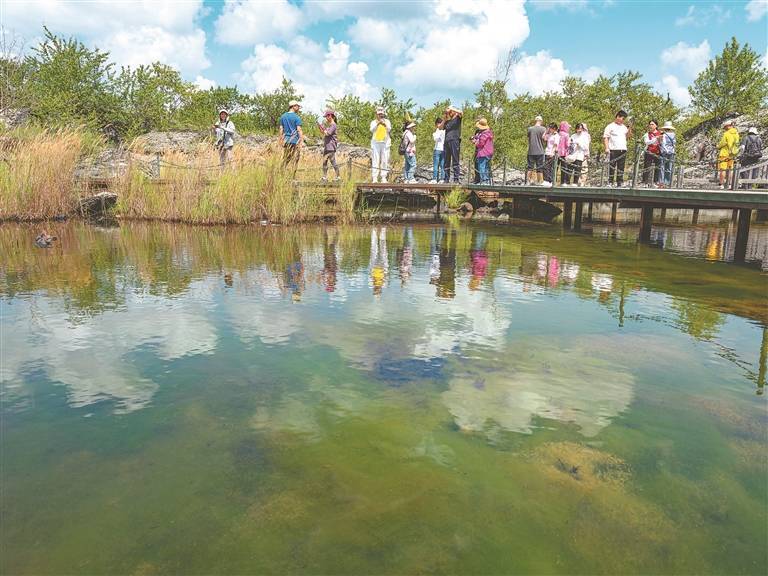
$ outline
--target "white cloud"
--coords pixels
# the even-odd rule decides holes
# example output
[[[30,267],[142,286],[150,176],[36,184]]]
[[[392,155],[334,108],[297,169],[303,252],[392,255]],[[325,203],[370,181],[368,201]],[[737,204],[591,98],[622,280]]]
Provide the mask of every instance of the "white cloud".
[[[193,82],[198,89],[203,90],[208,90],[212,88],[216,88],[217,84],[214,80],[206,78],[201,75],[197,75]]]
[[[348,30],[349,37],[356,47],[369,51],[376,54],[393,55],[401,53],[405,47],[403,28],[396,22],[363,17],[355,21]]]
[[[553,58],[548,51],[542,50],[533,55],[523,55],[517,63],[513,66],[508,91],[512,94],[520,94],[528,92],[535,96],[548,91],[560,91],[560,83],[569,73],[561,59]]]
[[[675,26],[680,27],[692,26],[697,27],[704,27],[710,24],[710,20],[720,25],[731,18],[731,11],[724,8],[716,3],[705,7],[690,5],[688,8],[685,15],[675,19]]]
[[[768,0],[751,0],[745,7],[747,14],[747,20],[750,22],[754,22],[759,20],[768,13]]]
[[[28,40],[40,37],[43,25],[47,26],[53,33],[76,37],[85,44],[110,51],[112,59],[116,64],[133,66],[159,61],[176,67],[186,74],[195,74],[211,65],[205,54],[206,34],[196,23],[203,10],[203,0],[193,0],[177,3],[168,3],[148,1],[126,2],[77,2],[60,0],[34,1],[27,2],[2,2],[3,24]]]
[[[121,64],[134,67],[158,61],[178,69],[184,74],[195,74],[210,66],[210,62],[205,55],[206,36],[202,30],[195,30],[188,33],[174,33],[159,27],[141,26],[118,31],[106,38],[101,46],[105,50],[109,51],[114,61]]]
[[[689,75],[694,76],[705,68],[710,58],[711,47],[706,39],[697,46],[688,44],[682,41],[662,51],[661,56],[662,64],[667,67],[673,67],[678,66],[685,70]]]
[[[680,81],[675,75],[669,74],[662,77],[661,82],[657,82],[654,87],[661,93],[667,93],[676,105],[683,107],[686,107],[690,105],[691,101],[690,95],[686,86],[681,85]]]
[[[365,78],[369,68],[365,62],[350,60],[351,48],[346,42],[329,39],[325,51],[320,45],[305,37],[299,36],[292,40],[286,49],[274,44],[260,44],[255,47],[253,55],[242,62],[239,81],[245,88],[256,92],[271,91],[279,86],[283,77],[292,78],[298,91],[304,95],[304,107],[311,111],[318,112],[324,108],[329,97],[340,97],[347,93],[364,98],[371,98],[374,92],[373,88]]]
[[[267,2],[250,2],[246,0],[226,0],[221,13],[215,23],[215,29],[216,39],[219,43],[229,45],[250,45],[270,42],[281,39],[287,39],[296,33],[302,18],[302,12],[300,8],[286,0],[271,0]]]
[[[457,0],[438,0],[432,20],[421,41],[407,50],[407,61],[395,69],[395,77],[400,84],[412,87],[418,86],[421,90],[440,87],[456,89],[475,88],[486,78],[498,59],[511,48],[519,46],[529,35],[529,24],[522,1],[479,0],[470,3]]]
[[[607,71],[601,67],[595,66],[590,66],[584,70],[576,72],[575,75],[581,78],[585,81],[589,83],[594,82],[598,77],[607,75]]]

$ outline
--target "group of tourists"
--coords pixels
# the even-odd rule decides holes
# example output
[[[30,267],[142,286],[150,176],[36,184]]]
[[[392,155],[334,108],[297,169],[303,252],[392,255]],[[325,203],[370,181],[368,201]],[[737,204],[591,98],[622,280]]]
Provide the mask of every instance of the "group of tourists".
[[[545,124],[542,116],[537,116],[527,131],[528,144],[526,181],[529,185],[552,186],[558,175],[562,186],[585,186],[590,157],[591,135],[585,122],[578,122],[573,130],[568,121]],[[675,126],[669,120],[660,126],[656,119],[651,119],[642,137],[642,161],[641,186],[663,188],[672,186],[677,142]],[[432,183],[452,181],[458,183],[460,178],[460,151],[463,111],[455,106],[449,106],[434,122]],[[743,168],[756,164],[762,157],[763,143],[755,127],[750,127],[743,143],[732,119],[723,123],[724,132],[718,144],[717,170],[720,187],[725,188],[733,176],[734,162],[738,157]],[[627,124],[628,113],[620,109],[603,131],[602,142],[608,164],[608,188],[625,186],[624,174],[632,126]],[[377,107],[369,127],[371,135],[371,182],[386,183],[390,175],[390,153],[393,127],[384,107]],[[279,131],[283,149],[283,165],[296,171],[304,138],[299,102],[293,99],[279,119]],[[476,182],[490,185],[492,178],[491,163],[494,152],[494,134],[485,117],[475,121],[475,132],[471,139],[474,151]],[[329,166],[333,168],[336,182],[341,179],[336,156],[338,145],[337,114],[328,108],[317,126],[323,136],[322,180],[327,182]],[[398,153],[404,157],[403,182],[415,184],[416,158],[416,123],[410,120],[404,123],[399,138]],[[213,125],[222,166],[232,161],[232,151],[236,130],[226,109],[219,111],[219,122]]]

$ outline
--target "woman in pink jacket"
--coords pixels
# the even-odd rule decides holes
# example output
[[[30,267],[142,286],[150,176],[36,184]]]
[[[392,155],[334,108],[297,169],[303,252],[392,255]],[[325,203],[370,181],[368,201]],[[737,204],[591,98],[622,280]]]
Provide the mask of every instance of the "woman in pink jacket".
[[[559,128],[559,139],[557,151],[561,168],[561,184],[565,184],[570,181],[570,178],[574,167],[565,159],[569,155],[570,143],[571,145],[570,130],[570,124],[566,121],[561,121]]]
[[[472,139],[477,149],[477,163],[481,184],[491,184],[490,169],[490,162],[494,152],[493,133],[488,124],[486,118],[481,118],[476,122],[476,127],[478,131]]]

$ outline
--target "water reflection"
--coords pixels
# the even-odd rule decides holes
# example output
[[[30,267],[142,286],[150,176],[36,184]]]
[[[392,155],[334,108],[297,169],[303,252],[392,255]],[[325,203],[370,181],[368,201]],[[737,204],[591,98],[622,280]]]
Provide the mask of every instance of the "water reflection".
[[[701,260],[680,259],[646,248],[638,258],[634,249],[577,236],[563,238],[540,229],[504,234],[491,227],[379,226],[354,228],[304,227],[293,229],[202,229],[134,224],[106,232],[70,223],[53,231],[63,240],[58,248],[41,252],[26,241],[30,228],[5,226],[0,231],[0,248],[7,257],[0,268],[4,346],[1,370],[4,399],[21,404],[39,375],[65,387],[70,405],[80,407],[107,400],[117,412],[130,412],[149,405],[161,382],[156,369],[142,370],[147,354],[170,368],[186,357],[230,352],[227,334],[234,334],[242,346],[287,347],[300,356],[313,346],[328,346],[346,363],[376,381],[395,386],[425,380],[449,383],[444,401],[462,428],[481,431],[491,421],[505,430],[528,431],[536,416],[574,423],[587,434],[593,434],[632,400],[632,372],[608,358],[586,358],[574,344],[562,349],[542,342],[533,350],[520,334],[568,334],[577,343],[596,330],[647,330],[650,323],[680,331],[700,341],[713,343],[713,354],[726,359],[756,382],[764,382],[764,367],[757,366],[757,347],[746,355],[737,344],[719,343],[727,319],[739,316],[766,323],[765,277],[744,268],[715,269]],[[716,230],[704,242],[704,256],[724,245]],[[487,366],[505,365],[505,370],[485,376]],[[580,368],[566,378],[563,371],[576,365]]]

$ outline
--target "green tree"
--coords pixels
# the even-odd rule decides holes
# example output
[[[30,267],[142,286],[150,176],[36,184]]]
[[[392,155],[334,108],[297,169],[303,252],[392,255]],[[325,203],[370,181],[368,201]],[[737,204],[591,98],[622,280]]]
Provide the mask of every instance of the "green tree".
[[[183,81],[179,72],[168,66],[160,63],[154,63],[148,66],[140,66],[135,69],[123,68],[115,80],[115,90],[119,97],[122,105],[122,112],[116,120],[118,131],[129,136],[133,136],[155,130],[166,130],[175,126],[175,120],[178,112],[187,105],[194,88],[192,84]]]
[[[56,36],[44,27],[44,39],[25,60],[30,71],[29,84],[29,97],[33,115],[45,124],[52,125],[83,122],[94,124],[100,129],[111,123],[115,118],[120,107],[119,99],[113,90],[114,73],[112,64],[108,62],[109,54],[96,49],[92,50],[73,38],[67,39]]]
[[[694,109],[705,115],[719,119],[731,113],[752,113],[765,106],[768,98],[768,70],[761,64],[760,57],[747,43],[742,48],[734,36],[720,54],[710,61],[706,69],[701,72],[689,88]]]
[[[373,103],[362,99],[357,96],[347,95],[340,98],[331,98],[328,103],[337,114],[339,137],[343,141],[362,146],[368,145],[372,135],[369,130],[370,123],[373,119],[375,114],[375,107]]]
[[[298,93],[292,81],[283,77],[280,87],[271,92],[267,92],[256,94],[253,98],[253,104],[250,111],[255,117],[256,125],[263,130],[273,132],[277,132],[279,125],[279,119],[282,114],[288,110],[288,105],[291,100],[301,100],[304,96]]]

